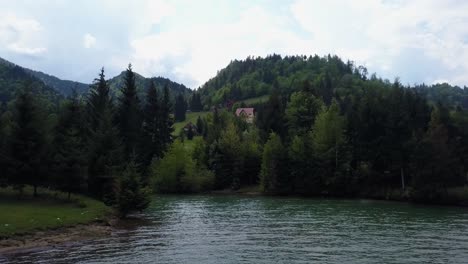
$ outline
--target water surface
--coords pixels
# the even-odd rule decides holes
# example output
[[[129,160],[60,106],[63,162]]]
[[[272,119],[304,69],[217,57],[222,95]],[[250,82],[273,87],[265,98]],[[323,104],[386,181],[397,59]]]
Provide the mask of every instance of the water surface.
[[[38,251],[7,256],[4,260],[15,263],[214,263],[468,263],[468,212],[467,208],[426,206],[380,201],[312,199],[300,198],[221,196],[156,196],[151,206],[144,214],[146,221],[136,226],[116,231],[112,236]]]

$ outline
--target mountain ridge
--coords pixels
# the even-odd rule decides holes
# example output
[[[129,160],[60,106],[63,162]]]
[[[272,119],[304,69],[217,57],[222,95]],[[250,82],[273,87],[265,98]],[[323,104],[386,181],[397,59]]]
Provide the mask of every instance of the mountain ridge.
[[[88,84],[76,81],[61,79],[53,75],[27,68],[7,60],[0,57],[0,65],[3,65],[4,74],[8,75],[8,70],[15,69],[24,72],[20,78],[27,79],[26,73],[31,79],[44,83],[44,87],[48,87],[53,90],[59,95],[64,96],[70,96],[74,88],[78,94],[83,94],[87,92],[91,84]],[[157,77],[145,77],[140,74],[135,73],[137,81],[138,92],[140,97],[144,97],[144,92],[149,86],[151,80],[153,80],[158,89],[162,90],[162,87],[167,84],[174,95],[174,96],[181,93],[185,95],[191,94],[192,90],[182,84],[173,81],[167,78],[159,76]],[[122,82],[125,71],[120,72],[122,73],[108,79],[111,91],[114,95],[118,95],[123,82]],[[2,102],[13,95],[15,89],[9,87],[7,92],[3,93]],[[3,76],[3,78],[8,78],[8,76]]]

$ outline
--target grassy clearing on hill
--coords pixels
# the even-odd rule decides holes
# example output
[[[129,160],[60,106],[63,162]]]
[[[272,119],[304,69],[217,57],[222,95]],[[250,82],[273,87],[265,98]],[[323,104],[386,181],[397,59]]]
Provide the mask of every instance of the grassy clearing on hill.
[[[261,96],[247,99],[239,101],[240,103],[242,102],[246,104],[248,106],[255,104],[262,103],[268,101],[269,97],[269,95],[263,95],[265,96]]]
[[[187,112],[186,115],[186,120],[181,122],[178,122],[174,123],[174,130],[173,135],[179,135],[180,132],[184,126],[190,122],[191,122],[196,125],[196,123],[199,115],[202,118],[206,116],[206,115],[211,112],[208,111],[206,112]]]
[[[79,195],[72,195],[72,199],[69,201],[65,193],[41,189],[38,198],[32,197],[32,188],[26,187],[22,197],[18,197],[18,193],[10,188],[0,188],[0,237],[8,237],[12,235],[28,233],[33,231],[57,228],[89,223],[95,221],[104,219],[112,210],[101,202],[85,196]]]

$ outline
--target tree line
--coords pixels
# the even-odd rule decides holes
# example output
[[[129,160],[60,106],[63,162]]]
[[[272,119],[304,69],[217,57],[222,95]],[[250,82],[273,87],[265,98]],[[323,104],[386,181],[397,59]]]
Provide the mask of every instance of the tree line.
[[[188,173],[197,179],[197,167],[213,174],[205,185],[205,189],[236,189],[243,185],[260,184],[262,192],[273,194],[294,194],[320,196],[364,197],[394,199],[405,199],[428,202],[453,203],[466,198],[466,186],[468,175],[468,110],[457,100],[439,100],[435,92],[424,92],[420,86],[410,87],[402,85],[398,79],[391,83],[373,76],[369,79],[363,67],[354,68],[351,64],[348,74],[342,74],[327,67],[313,77],[304,79],[289,90],[283,89],[277,80],[273,80],[268,102],[252,105],[256,110],[255,125],[250,125],[233,115],[234,109],[216,107],[208,116],[197,120],[197,137],[191,150],[180,148],[172,150],[195,164],[194,168],[180,168],[180,173],[169,176],[177,183]],[[164,188],[170,192],[193,191],[176,183],[172,188]],[[169,166],[169,162],[159,164],[159,169]]]
[[[37,187],[51,187],[71,193],[77,192],[88,193],[116,207],[124,215],[133,210],[141,210],[149,204],[150,185],[149,168],[152,160],[161,158],[172,141],[172,106],[169,86],[165,86],[161,95],[153,82],[147,90],[144,102],[139,99],[135,82],[135,75],[130,64],[126,71],[120,97],[115,100],[111,95],[103,68],[90,87],[88,94],[80,97],[76,93],[62,102],[56,111],[47,111],[35,97],[30,86],[20,90],[0,119],[1,169],[1,187],[12,186],[21,194],[25,185],[33,185],[35,196],[39,195]]]
[[[63,101],[56,111],[45,111],[28,90],[22,91],[3,113],[0,119],[0,131],[2,184],[14,186],[19,192],[25,184],[36,186],[51,186],[71,193],[76,191],[87,192],[111,204],[125,208],[142,208],[148,204],[147,196],[150,190],[168,193],[188,193],[227,189],[238,189],[243,186],[258,184],[263,192],[270,194],[293,194],[319,196],[369,197],[452,203],[461,199],[466,189],[468,166],[468,111],[463,102],[451,96],[441,97],[439,92],[426,92],[423,86],[410,87],[402,85],[398,80],[391,82],[367,75],[367,69],[334,58],[270,56],[265,63],[258,59],[249,59],[246,64],[236,63],[240,71],[236,74],[224,70],[204,88],[197,90],[188,100],[182,95],[177,95],[173,107],[168,85],[160,93],[153,83],[147,90],[143,101],[136,92],[135,75],[130,65],[126,71],[120,95],[115,101],[109,92],[109,86],[102,70],[85,97],[74,96]],[[271,84],[265,92],[269,94],[269,100],[251,105],[256,111],[255,121],[252,125],[234,115],[235,109],[229,103],[234,97],[218,97],[214,84],[222,79],[231,80],[243,79],[242,71],[255,79],[256,66],[265,64],[272,66],[272,74],[263,74],[262,80]],[[173,142],[173,119],[183,121],[188,108],[194,112],[210,108],[210,113],[197,119],[196,125],[188,128]],[[238,83],[242,89],[250,89]],[[465,93],[465,89],[455,93]]]

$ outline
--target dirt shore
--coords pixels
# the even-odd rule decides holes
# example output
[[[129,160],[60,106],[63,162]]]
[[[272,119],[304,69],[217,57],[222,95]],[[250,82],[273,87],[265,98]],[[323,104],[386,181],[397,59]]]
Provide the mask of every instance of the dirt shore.
[[[8,238],[0,239],[0,255],[5,254],[9,254],[34,250],[38,248],[51,247],[70,242],[74,242],[93,238],[104,237],[110,235],[114,229],[112,220],[107,222],[102,222],[86,224],[47,230],[43,231],[38,231],[31,233],[13,236]]]

